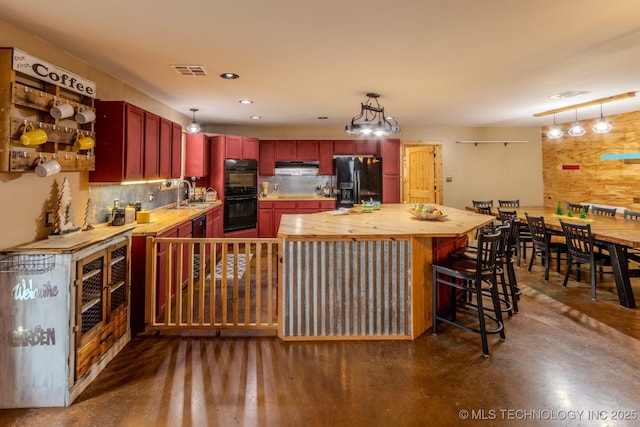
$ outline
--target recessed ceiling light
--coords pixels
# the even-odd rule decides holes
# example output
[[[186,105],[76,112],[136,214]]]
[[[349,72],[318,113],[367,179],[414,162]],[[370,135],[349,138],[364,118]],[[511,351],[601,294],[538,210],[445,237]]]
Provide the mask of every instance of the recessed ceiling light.
[[[592,91],[565,91],[552,95],[550,95],[549,98],[554,99],[560,99],[569,98],[589,93]]]
[[[251,100],[247,99],[243,99],[239,101],[239,103],[244,104],[251,104],[254,102]]]
[[[329,118],[326,116],[320,116],[316,118],[319,120],[326,120]]]
[[[239,77],[239,75],[234,73],[224,73],[220,74],[220,77],[224,79],[238,79]]]
[[[254,115],[249,117],[251,119],[259,119],[263,118],[260,116]]]

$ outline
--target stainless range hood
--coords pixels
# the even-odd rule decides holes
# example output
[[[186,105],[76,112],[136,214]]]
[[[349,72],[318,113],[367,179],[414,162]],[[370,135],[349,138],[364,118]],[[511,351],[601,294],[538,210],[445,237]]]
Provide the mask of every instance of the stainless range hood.
[[[318,176],[319,161],[290,161],[286,162],[278,161],[275,164],[275,175],[286,176]]]

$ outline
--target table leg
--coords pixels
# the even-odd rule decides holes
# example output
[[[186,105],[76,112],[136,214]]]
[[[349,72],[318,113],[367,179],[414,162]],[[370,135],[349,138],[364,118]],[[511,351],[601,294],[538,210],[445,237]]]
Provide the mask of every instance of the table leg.
[[[630,277],[626,255],[623,247],[617,244],[609,243],[608,248],[611,258],[611,262],[619,299],[620,305],[629,308],[636,308],[636,305],[630,281]]]

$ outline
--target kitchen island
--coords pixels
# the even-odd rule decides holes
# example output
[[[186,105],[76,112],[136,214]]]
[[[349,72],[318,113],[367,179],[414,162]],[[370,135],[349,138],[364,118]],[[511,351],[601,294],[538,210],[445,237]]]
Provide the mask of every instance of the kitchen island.
[[[446,216],[441,220],[420,220],[411,214],[407,204],[383,204],[380,210],[362,214],[356,207],[347,215],[334,211],[311,214],[283,215],[278,232],[280,258],[279,275],[279,336],[285,340],[394,339],[414,339],[431,327],[431,264],[453,250],[466,244],[468,233],[494,220],[492,216],[436,205]]]

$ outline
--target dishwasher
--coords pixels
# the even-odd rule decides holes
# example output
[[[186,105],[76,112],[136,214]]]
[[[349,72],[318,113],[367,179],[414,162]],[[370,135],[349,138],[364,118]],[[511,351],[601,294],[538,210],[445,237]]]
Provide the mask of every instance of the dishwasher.
[[[202,214],[192,220],[192,238],[206,238],[206,215]],[[194,272],[194,279],[199,278],[200,264],[200,244],[194,244],[194,260],[193,264]]]

